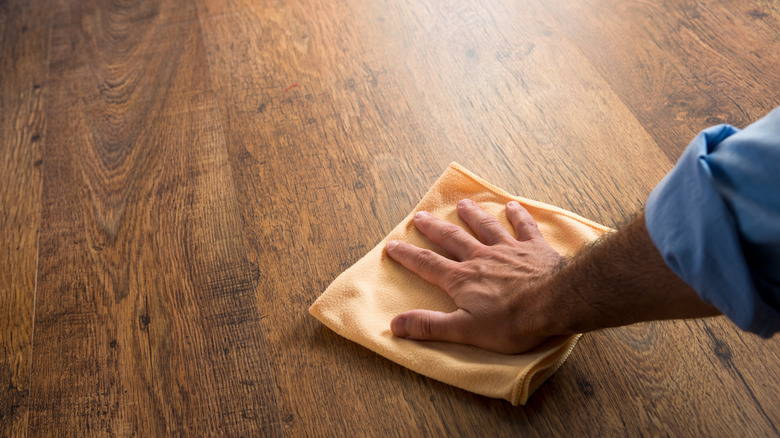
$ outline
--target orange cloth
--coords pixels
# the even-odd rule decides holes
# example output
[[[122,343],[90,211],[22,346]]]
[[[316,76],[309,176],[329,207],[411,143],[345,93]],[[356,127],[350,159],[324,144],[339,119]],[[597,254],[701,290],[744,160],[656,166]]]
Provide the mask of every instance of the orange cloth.
[[[442,253],[441,248],[431,242],[414,227],[412,219],[416,212],[422,210],[469,230],[468,226],[457,216],[456,205],[459,200],[468,198],[493,215],[514,235],[504,211],[506,202],[517,200],[530,212],[547,242],[562,255],[571,256],[606,232],[608,228],[556,207],[513,196],[474,175],[456,163],[452,163],[409,215],[366,255],[336,279],[309,309],[310,313],[335,332],[376,352],[416,372],[463,389],[490,397],[507,399],[514,405],[525,404],[529,396],[562,365],[574,347],[580,335],[555,337],[529,352],[517,355],[505,355],[470,346],[443,342],[424,342],[395,338],[390,331],[390,323],[393,317],[405,311],[417,308],[452,312],[457,308],[444,290],[423,280],[388,257],[383,248],[389,240],[401,240]]]

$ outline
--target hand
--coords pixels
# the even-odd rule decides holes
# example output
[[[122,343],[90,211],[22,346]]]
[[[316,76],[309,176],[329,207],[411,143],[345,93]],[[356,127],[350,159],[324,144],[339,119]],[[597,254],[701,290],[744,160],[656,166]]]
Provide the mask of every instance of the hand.
[[[390,241],[385,248],[389,256],[426,280],[443,288],[454,301],[459,310],[449,313],[426,310],[412,310],[399,315],[392,320],[391,329],[395,336],[417,340],[434,340],[468,344],[507,354],[520,353],[536,347],[553,334],[549,298],[539,285],[566,261],[545,241],[530,214],[517,201],[508,202],[505,214],[517,233],[515,239],[496,218],[483,210],[470,200],[462,200],[457,204],[458,214],[478,236],[478,240],[458,226],[439,219],[425,212],[418,212],[414,218],[414,224],[421,232],[451,255],[454,260],[404,242]]]

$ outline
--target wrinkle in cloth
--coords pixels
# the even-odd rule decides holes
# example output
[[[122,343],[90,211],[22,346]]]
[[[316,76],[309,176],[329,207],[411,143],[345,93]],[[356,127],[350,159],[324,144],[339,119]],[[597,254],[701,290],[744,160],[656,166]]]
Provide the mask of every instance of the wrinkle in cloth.
[[[563,256],[570,257],[610,229],[560,208],[511,195],[480,178],[456,163],[452,163],[424,196],[414,210],[365,256],[337,277],[309,309],[311,314],[336,333],[418,373],[465,390],[493,398],[506,399],[514,405],[525,404],[532,393],[562,365],[574,347],[580,335],[554,337],[532,350],[522,354],[510,355],[493,352],[476,347],[445,342],[423,342],[393,337],[389,324],[397,314],[414,309],[425,309],[449,312],[456,310],[455,304],[444,290],[425,281],[390,258],[383,249],[389,240],[401,240],[442,253],[442,249],[434,244],[415,228],[412,220],[415,213],[422,210],[469,230],[468,226],[457,216],[456,203],[466,197],[498,218],[507,230],[514,236],[514,230],[506,218],[505,205],[511,200],[517,200],[530,212],[547,242]]]

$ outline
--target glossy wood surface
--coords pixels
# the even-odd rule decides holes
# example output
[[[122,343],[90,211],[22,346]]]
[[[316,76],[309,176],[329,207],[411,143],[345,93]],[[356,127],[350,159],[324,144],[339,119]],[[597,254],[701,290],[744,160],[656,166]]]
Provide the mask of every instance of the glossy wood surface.
[[[339,273],[358,260],[404,217],[451,161],[456,161],[508,191],[562,207],[617,227],[640,207],[697,131],[717,122],[745,126],[780,103],[780,8],[772,1],[663,0],[659,2],[499,0],[385,1],[255,0],[137,1],[123,0],[0,0],[0,409],[0,436],[205,436],[606,436],[615,435],[744,436],[780,434],[780,343],[740,332],[726,318],[642,324],[585,335],[565,365],[522,408],[465,392],[418,375],[334,334],[308,315],[307,308]]]

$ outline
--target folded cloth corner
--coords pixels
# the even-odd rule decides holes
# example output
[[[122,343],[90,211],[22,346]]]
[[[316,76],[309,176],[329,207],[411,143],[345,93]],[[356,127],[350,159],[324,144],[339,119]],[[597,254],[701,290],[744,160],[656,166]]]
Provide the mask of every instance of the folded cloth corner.
[[[585,245],[595,240],[610,229],[560,208],[511,195],[475,175],[457,163],[451,163],[449,167],[427,192],[413,211],[367,254],[340,275],[310,307],[309,312],[336,333],[420,374],[484,396],[506,399],[514,405],[525,404],[532,393],[562,365],[574,347],[580,335],[554,337],[532,350],[522,354],[508,355],[489,351],[476,347],[443,342],[421,342],[393,337],[389,324],[397,314],[414,309],[425,309],[449,312],[457,308],[444,290],[424,280],[391,259],[383,250],[389,240],[401,240],[438,252],[442,251],[414,227],[412,220],[416,212],[423,210],[468,230],[466,224],[457,216],[456,203],[466,197],[498,218],[510,233],[515,234],[503,211],[510,200],[519,201],[531,214],[547,242],[563,256],[572,256]]]

